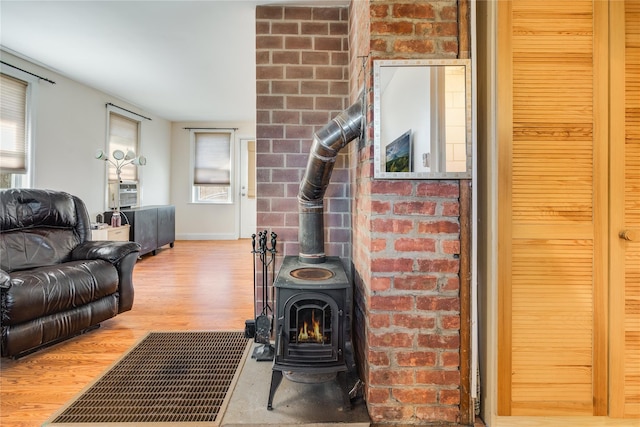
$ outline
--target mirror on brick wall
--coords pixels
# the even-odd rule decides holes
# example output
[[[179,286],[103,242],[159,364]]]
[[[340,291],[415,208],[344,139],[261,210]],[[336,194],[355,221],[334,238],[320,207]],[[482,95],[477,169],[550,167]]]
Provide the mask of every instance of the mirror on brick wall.
[[[453,59],[431,60],[374,60],[374,177],[385,179],[462,179],[471,177],[471,73],[469,60]]]

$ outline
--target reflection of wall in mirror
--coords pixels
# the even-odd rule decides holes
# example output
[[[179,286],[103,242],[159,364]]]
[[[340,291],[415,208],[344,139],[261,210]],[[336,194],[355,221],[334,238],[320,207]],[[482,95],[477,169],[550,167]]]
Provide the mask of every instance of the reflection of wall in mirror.
[[[446,172],[465,172],[467,159],[466,150],[466,122],[465,113],[466,109],[465,96],[465,66],[458,67],[445,67],[445,103],[446,117],[445,121],[446,143]]]
[[[381,89],[380,104],[380,137],[382,153],[386,153],[386,146],[400,136],[408,129],[412,129],[413,154],[412,167],[412,172],[431,172],[430,168],[422,165],[423,154],[430,152],[430,135],[431,131],[429,122],[430,112],[429,104],[430,94],[430,70],[426,67],[419,67],[407,66],[405,67],[381,67],[380,72]],[[385,170],[385,159],[382,158],[381,170]]]

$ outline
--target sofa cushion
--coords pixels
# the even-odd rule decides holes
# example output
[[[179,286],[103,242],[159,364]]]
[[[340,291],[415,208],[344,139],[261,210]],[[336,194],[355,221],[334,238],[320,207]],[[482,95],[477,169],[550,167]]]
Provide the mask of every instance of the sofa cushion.
[[[2,329],[2,344],[1,355],[5,357],[18,354],[75,334],[101,322],[117,315],[118,309],[118,295],[113,294],[88,304],[62,312],[42,317],[16,325]]]
[[[9,272],[62,263],[71,260],[71,251],[79,244],[79,239],[72,229],[44,228],[35,228],[19,231],[5,232],[0,237],[0,269]]]
[[[90,220],[84,203],[78,198],[67,193],[48,190],[26,189],[9,189],[0,191],[0,269],[9,272],[47,265],[53,265],[70,260],[70,252],[79,243],[90,240]]]
[[[84,204],[80,211],[76,205],[80,200],[67,193],[48,190],[22,189],[9,189],[0,192],[0,229],[6,231],[27,229],[35,227],[74,228],[84,220]]]
[[[84,305],[116,292],[118,288],[118,274],[116,268],[107,261],[99,260],[81,260],[58,265],[41,267],[26,271],[17,271],[10,274],[11,279],[9,288],[2,293],[3,325],[13,325],[40,317],[56,313]]]

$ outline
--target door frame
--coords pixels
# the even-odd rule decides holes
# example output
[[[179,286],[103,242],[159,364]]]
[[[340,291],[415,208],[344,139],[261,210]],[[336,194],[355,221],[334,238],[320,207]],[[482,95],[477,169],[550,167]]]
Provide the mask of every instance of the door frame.
[[[244,189],[243,191],[244,174],[247,173],[247,168],[244,163],[248,153],[248,142],[252,141],[256,142],[256,138],[242,136],[238,138],[238,149],[239,153],[238,160],[238,186],[236,190],[238,199],[237,209],[238,227],[237,236],[240,238],[250,238],[252,234],[256,233],[257,223],[257,209],[255,201],[252,205],[248,204],[243,195]],[[249,215],[253,215],[254,219],[253,224],[248,224],[242,220],[249,209]]]
[[[611,361],[609,367],[609,412],[612,416],[621,417],[627,415],[628,405],[625,401],[626,374],[625,367],[626,338],[625,333],[626,313],[619,307],[625,307],[626,297],[626,242],[617,234],[627,227],[624,209],[625,202],[626,174],[626,167],[617,167],[610,170],[609,237],[609,247],[610,319],[609,344]],[[610,68],[610,97],[618,101],[610,105],[609,118],[610,161],[611,165],[624,165],[626,161],[626,142],[627,132],[626,121],[627,93],[626,82],[627,78],[626,69],[627,62],[626,57],[626,25],[613,25],[609,29],[610,42],[609,44],[611,64],[622,64]],[[612,1],[609,10],[611,23],[627,23],[625,2]]]
[[[612,209],[614,203],[612,199],[610,214],[611,229],[609,235],[609,243],[610,247],[609,260],[610,269],[609,274],[610,283],[624,283],[624,262],[616,257],[624,257],[624,253],[620,247],[622,243],[618,236],[614,236],[615,230],[620,229],[623,224],[624,214],[621,210]],[[624,328],[621,335],[613,329],[613,325],[621,325],[624,320],[624,313],[612,309],[616,306],[624,306],[624,287],[611,287],[610,301],[611,313],[610,319],[611,323],[611,351],[624,352]],[[624,414],[624,399],[614,399],[614,396],[624,395],[624,363],[611,363],[609,370],[611,396],[609,400],[610,410],[613,414]],[[618,26],[622,28],[611,28],[611,56],[623,61],[625,56],[624,49],[624,26]],[[624,100],[624,70],[615,74],[616,70],[612,68],[611,81],[611,94],[617,96],[619,100]],[[624,168],[613,168],[610,178],[612,189],[615,184],[620,188],[624,186]],[[610,115],[611,120],[625,116],[625,102],[618,102],[611,106]],[[618,159],[624,159],[624,144],[611,144],[610,151],[611,161]],[[611,126],[610,133],[610,140],[624,140],[625,136],[624,126]],[[620,2],[622,8],[612,4],[610,12],[617,15],[621,14],[622,22],[624,22],[624,3]],[[619,44],[614,41],[622,39],[622,51],[616,49]]]

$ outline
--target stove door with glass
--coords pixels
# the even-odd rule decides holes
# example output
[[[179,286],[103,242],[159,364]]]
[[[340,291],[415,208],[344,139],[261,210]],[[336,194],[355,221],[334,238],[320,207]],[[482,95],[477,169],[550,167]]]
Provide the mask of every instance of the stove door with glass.
[[[280,294],[293,293],[283,305],[282,310],[283,316],[279,318],[276,341],[276,363],[291,367],[314,368],[328,365],[343,364],[343,350],[340,345],[342,335],[340,325],[344,311],[338,307],[335,299],[326,293],[303,291],[304,292],[281,289]]]

